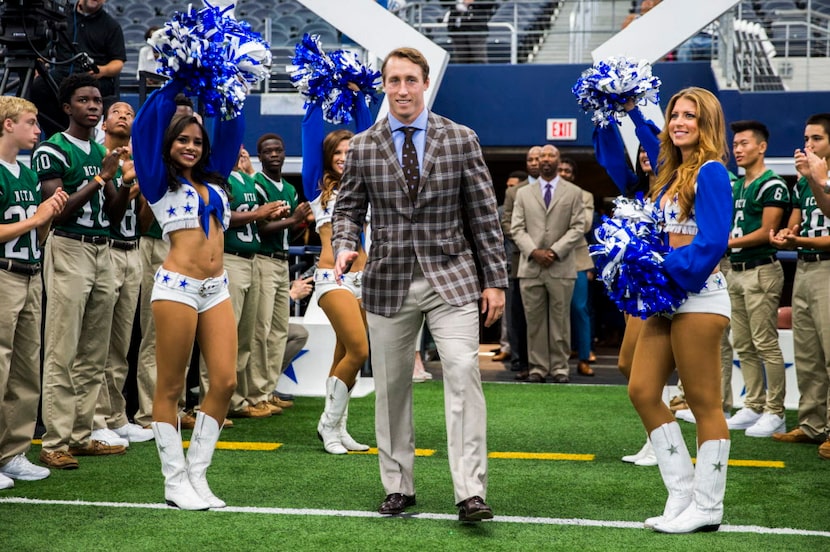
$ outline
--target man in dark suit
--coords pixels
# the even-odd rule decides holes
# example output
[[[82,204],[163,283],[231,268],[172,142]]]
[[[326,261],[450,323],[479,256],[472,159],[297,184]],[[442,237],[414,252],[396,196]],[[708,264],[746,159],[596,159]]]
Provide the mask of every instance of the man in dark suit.
[[[549,373],[554,383],[569,383],[570,326],[569,313],[577,272],[574,250],[582,238],[586,227],[581,189],[558,176],[559,150],[551,145],[544,145],[540,153],[540,177],[538,185],[527,185],[517,191],[512,217],[511,228],[513,239],[520,252],[518,275],[526,315],[530,373],[527,381],[542,383]]]
[[[349,264],[355,259],[367,209],[371,202],[372,242],[363,278],[363,302],[367,315],[376,392],[376,430],[381,476],[387,495],[378,512],[397,515],[415,503],[413,472],[415,449],[412,416],[412,345],[425,316],[443,364],[448,451],[455,496],[461,522],[493,518],[492,509],[485,503],[487,480],[486,409],[479,373],[479,298],[487,327],[502,315],[507,277],[504,251],[491,178],[474,131],[428,111],[423,98],[429,83],[429,67],[422,53],[412,48],[400,48],[387,55],[382,67],[383,84],[389,103],[390,115],[352,139],[333,217],[333,246],[336,256],[335,278],[348,271]],[[472,245],[464,236],[464,218],[472,234]]]

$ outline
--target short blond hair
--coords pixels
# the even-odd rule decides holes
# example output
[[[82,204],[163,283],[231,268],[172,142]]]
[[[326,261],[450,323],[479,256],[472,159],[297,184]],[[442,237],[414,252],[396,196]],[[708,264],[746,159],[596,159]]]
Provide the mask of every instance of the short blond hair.
[[[2,123],[7,119],[11,119],[17,123],[21,114],[29,112],[36,114],[38,113],[37,107],[30,101],[22,98],[12,96],[0,96],[0,136],[3,135]]]

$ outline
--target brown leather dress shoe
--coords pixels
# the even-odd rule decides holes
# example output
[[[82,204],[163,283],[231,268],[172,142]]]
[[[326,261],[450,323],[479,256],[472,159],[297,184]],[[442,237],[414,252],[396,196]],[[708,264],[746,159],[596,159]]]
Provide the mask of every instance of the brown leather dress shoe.
[[[775,433],[772,435],[772,439],[780,442],[817,444],[824,442],[820,439],[815,439],[810,437],[799,427],[785,433]]]
[[[403,513],[406,508],[416,504],[416,498],[414,495],[410,496],[399,493],[393,493],[388,495],[387,495],[378,510],[379,513],[385,515],[397,515]]]
[[[125,454],[126,450],[126,447],[118,445],[109,445],[101,441],[91,439],[86,446],[69,447],[68,452],[70,456],[92,456],[115,455]]]
[[[583,361],[579,361],[577,366],[577,370],[580,375],[587,376],[596,376],[592,368],[587,361]]]
[[[473,496],[457,504],[459,508],[459,521],[466,522],[478,522],[484,520],[493,518],[493,514],[492,510],[484,501],[480,496]]]
[[[510,354],[506,352],[502,351],[500,351],[493,356],[491,360],[497,362],[502,362],[506,360],[510,359]]]
[[[819,447],[818,452],[819,458],[830,460],[830,438],[823,443]]]
[[[520,381],[525,381],[528,379],[529,375],[529,371],[527,370],[520,370],[514,377],[515,380]]]
[[[537,373],[532,373],[528,375],[527,381],[530,383],[545,383],[545,377]]]
[[[560,384],[566,384],[570,382],[569,378],[567,375],[561,374],[556,374],[552,376],[552,379],[553,383]]]

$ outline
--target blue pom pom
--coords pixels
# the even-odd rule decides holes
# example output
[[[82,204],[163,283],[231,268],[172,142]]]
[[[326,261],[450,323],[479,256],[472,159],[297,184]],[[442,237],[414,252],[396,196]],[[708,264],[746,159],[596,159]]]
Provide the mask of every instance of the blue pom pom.
[[[657,104],[659,100],[660,79],[652,74],[650,64],[644,60],[638,62],[629,58],[612,58],[597,62],[590,68],[584,71],[572,89],[579,105],[584,111],[591,114],[594,125],[605,126],[611,123],[617,123],[624,114],[623,105],[632,98],[637,103],[651,102]]]
[[[670,249],[664,241],[659,206],[640,195],[634,199],[619,197],[615,200],[615,210],[613,218],[605,217],[602,224],[595,232],[598,244],[589,248],[595,260],[600,278],[605,285],[609,296],[623,312],[643,318],[657,314],[674,312],[688,296],[685,290],[670,278],[661,263]]]
[[[198,11],[189,5],[187,11],[179,12],[147,41],[159,54],[159,73],[186,82],[187,93],[196,96],[205,109],[206,115],[230,119],[241,114],[244,102],[251,85],[267,77],[271,61],[270,46],[258,33],[253,32],[248,22],[241,22],[227,15],[233,8],[233,4],[222,9],[205,1],[206,7]]]
[[[305,107],[316,105],[322,108],[324,120],[334,124],[342,124],[351,122],[354,116],[356,103],[364,100],[368,106],[377,100],[377,88],[379,84],[380,73],[362,64],[355,53],[347,50],[336,50],[328,54],[323,51],[318,36],[305,34],[302,40],[295,47],[295,53],[292,63],[296,68],[291,74],[291,82],[306,99]],[[352,89],[349,84],[355,85],[359,88],[359,92]]]

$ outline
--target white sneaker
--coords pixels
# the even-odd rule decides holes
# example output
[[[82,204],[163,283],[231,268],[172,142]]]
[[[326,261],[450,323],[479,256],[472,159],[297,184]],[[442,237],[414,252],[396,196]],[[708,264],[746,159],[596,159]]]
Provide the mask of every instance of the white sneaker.
[[[21,453],[12,458],[9,462],[0,467],[0,475],[7,478],[15,479],[25,481],[35,481],[47,478],[51,473],[49,469],[33,464]],[[0,488],[2,488],[2,481],[0,481]]]
[[[761,418],[761,414],[756,412],[749,408],[745,407],[735,413],[727,422],[728,429],[732,430],[735,429],[747,429],[751,427]]]
[[[750,437],[770,437],[775,433],[786,433],[786,425],[784,417],[769,413],[764,413],[754,425],[747,429],[745,434]]]
[[[91,440],[96,440],[111,446],[120,446],[129,447],[129,441],[121,437],[113,431],[107,428],[101,429],[93,430],[91,436]]]
[[[138,442],[143,442],[151,440],[154,438],[152,430],[149,428],[145,429],[138,425],[133,423],[128,423],[120,427],[112,430],[117,436],[127,440],[131,443]]]
[[[14,480],[4,475],[0,474],[0,490],[12,488],[14,487]]]
[[[674,412],[675,418],[693,424],[697,422],[694,415],[690,409],[682,409]]]

